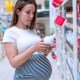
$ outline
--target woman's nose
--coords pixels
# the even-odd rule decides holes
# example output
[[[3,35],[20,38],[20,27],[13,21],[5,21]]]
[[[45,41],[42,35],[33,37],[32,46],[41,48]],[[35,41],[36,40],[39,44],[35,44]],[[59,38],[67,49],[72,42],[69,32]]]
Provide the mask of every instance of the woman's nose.
[[[33,14],[30,14],[30,18],[32,19],[33,18]]]

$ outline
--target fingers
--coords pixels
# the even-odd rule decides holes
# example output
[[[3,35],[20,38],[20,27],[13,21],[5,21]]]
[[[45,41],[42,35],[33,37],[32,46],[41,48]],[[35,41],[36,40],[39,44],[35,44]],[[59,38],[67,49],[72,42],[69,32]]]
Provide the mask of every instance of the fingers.
[[[51,51],[52,50],[51,47],[45,48],[47,47],[43,47],[42,50],[43,51]]]
[[[50,44],[46,43],[43,42],[43,40],[39,40],[37,43],[43,45],[47,47],[48,46],[50,46]]]
[[[48,53],[52,50],[42,50],[43,53],[46,54],[44,53]]]
[[[48,49],[47,51],[43,51],[43,53],[46,57],[50,52]]]
[[[35,45],[36,45],[36,49],[37,51],[46,52],[50,52],[52,48],[53,47],[49,44],[45,44],[43,41],[44,40],[42,40],[38,41]]]
[[[52,48],[56,48],[56,44],[52,44],[54,45],[51,45]]]
[[[45,52],[49,53],[52,49],[52,46],[50,45],[43,45],[42,48],[42,52],[47,53]]]

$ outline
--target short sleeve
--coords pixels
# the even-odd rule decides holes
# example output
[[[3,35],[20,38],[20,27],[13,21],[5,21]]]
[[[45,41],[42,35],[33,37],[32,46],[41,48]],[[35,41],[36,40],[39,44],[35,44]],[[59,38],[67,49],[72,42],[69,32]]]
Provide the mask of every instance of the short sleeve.
[[[6,42],[11,42],[15,43],[16,41],[16,34],[12,31],[8,29],[7,29],[4,34],[3,39],[3,43]]]

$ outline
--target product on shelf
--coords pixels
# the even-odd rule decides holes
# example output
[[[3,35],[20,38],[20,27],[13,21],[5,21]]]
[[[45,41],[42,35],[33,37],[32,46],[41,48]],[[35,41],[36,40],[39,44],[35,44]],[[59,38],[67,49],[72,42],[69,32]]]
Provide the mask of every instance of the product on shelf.
[[[65,7],[66,13],[68,14],[72,14],[73,10],[73,7],[71,6],[67,6],[69,7]]]
[[[59,7],[63,2],[63,0],[53,0],[52,5],[55,7]]]
[[[13,0],[6,0],[5,3],[6,8],[6,12],[11,13],[13,12]]]
[[[80,27],[80,1],[78,1],[77,4],[77,22]]]
[[[53,59],[57,59],[57,55],[55,53],[53,49],[51,52],[52,53],[52,57]]]
[[[65,24],[67,20],[67,19],[60,15],[58,15],[54,22],[58,27],[63,27]]]
[[[53,0],[52,3],[52,4],[55,8],[61,6],[59,5],[63,5],[69,0]]]
[[[77,41],[78,43],[78,53],[80,57],[80,39],[79,37]]]
[[[80,1],[78,1],[77,4],[78,13],[80,13]]]
[[[80,45],[80,38],[77,39],[79,40],[77,40],[79,45]]]
[[[66,22],[65,26],[70,29],[73,29],[73,24],[68,22]]]

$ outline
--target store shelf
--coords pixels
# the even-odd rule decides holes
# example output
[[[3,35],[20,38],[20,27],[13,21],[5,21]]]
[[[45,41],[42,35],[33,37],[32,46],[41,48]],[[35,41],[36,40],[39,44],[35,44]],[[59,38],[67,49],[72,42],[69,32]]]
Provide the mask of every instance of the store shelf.
[[[80,33],[78,33],[78,37],[80,38]]]
[[[76,8],[77,0],[68,0],[64,5],[59,8],[57,8],[57,10],[55,12],[55,16],[54,17],[58,16],[56,15],[58,14],[65,17],[67,20],[66,24],[67,23],[66,25],[65,23],[65,27],[61,28],[58,28],[58,26],[55,30],[55,31],[57,35],[57,49],[56,49],[58,53],[59,62],[60,60],[62,64],[63,63],[61,66],[62,69],[63,67],[63,71],[66,71],[62,73],[62,75],[61,74],[60,72],[60,76],[64,75],[62,76],[65,76],[65,78],[63,79],[60,77],[59,80],[73,80],[77,80],[77,41],[76,43],[77,37],[77,18],[76,14],[77,16],[76,11],[77,13]],[[68,8],[68,10],[65,9],[67,8],[65,7],[70,7],[71,5],[72,9],[71,10]],[[78,30],[78,33],[80,33],[80,30]],[[71,3],[70,4],[70,5],[67,4]],[[63,53],[60,52],[63,51]],[[67,72],[66,74],[64,73]],[[67,75],[68,72],[68,77]]]
[[[67,41],[66,46],[66,50],[68,54],[66,54],[72,57],[73,57],[73,48],[67,40],[66,43]]]
[[[78,32],[80,35],[80,26],[78,26]]]
[[[72,53],[66,50],[66,54],[67,56],[66,61],[67,65],[66,66],[68,69],[69,77],[71,77],[73,78],[68,80],[74,80],[74,78],[72,70],[72,65],[70,64],[74,64],[70,61],[73,61],[73,57],[72,56],[74,55],[70,54]]]
[[[45,17],[41,18],[36,18],[39,20],[49,20],[49,18],[48,17]]]
[[[72,71],[70,65],[66,59],[67,66],[66,66],[68,70],[69,74],[69,76],[72,78],[69,80],[74,80],[73,72]]]

